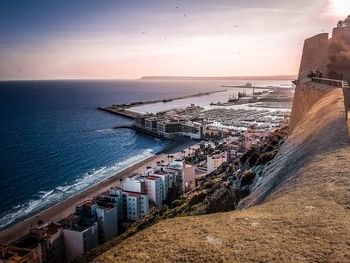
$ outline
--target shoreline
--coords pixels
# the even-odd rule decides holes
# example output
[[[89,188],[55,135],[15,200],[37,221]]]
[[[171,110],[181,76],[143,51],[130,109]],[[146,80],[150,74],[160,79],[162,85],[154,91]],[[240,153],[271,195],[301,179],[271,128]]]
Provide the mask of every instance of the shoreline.
[[[178,155],[181,149],[185,149],[199,142],[191,140],[176,140],[170,142],[165,148],[151,156],[130,166],[125,168],[116,174],[96,184],[89,187],[75,195],[68,198],[27,218],[21,221],[0,230],[0,245],[8,245],[28,233],[32,226],[36,226],[38,221],[41,220],[45,223],[56,222],[75,212],[75,206],[80,203],[88,199],[90,199],[108,190],[113,186],[120,186],[120,180],[140,171],[145,169],[148,166],[155,166],[158,161],[167,160],[167,155],[171,152]]]

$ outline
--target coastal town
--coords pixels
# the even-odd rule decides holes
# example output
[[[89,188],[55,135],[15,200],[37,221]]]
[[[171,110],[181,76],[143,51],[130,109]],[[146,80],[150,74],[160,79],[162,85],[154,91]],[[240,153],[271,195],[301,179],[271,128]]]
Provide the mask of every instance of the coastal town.
[[[245,109],[221,107],[206,109],[192,104],[188,107],[170,110],[152,114],[140,114],[132,111],[132,107],[128,108],[128,115],[132,112],[134,121],[131,127],[114,127],[119,129],[128,128],[153,136],[174,141],[180,138],[185,137],[193,141],[191,146],[173,154],[160,154],[156,161],[128,174],[103,192],[76,205],[74,212],[56,221],[45,222],[38,217],[31,225],[26,234],[15,239],[1,247],[1,257],[8,262],[72,262],[90,250],[112,239],[125,231],[136,222],[152,212],[173,201],[181,195],[189,193],[200,186],[202,178],[214,173],[222,164],[233,161],[241,156],[253,147],[257,147],[264,143],[264,139],[272,130],[289,124],[290,111],[281,111],[292,98],[292,93],[277,89],[270,92],[254,92],[250,95],[240,95],[240,99],[233,101],[231,97],[225,105],[246,105]],[[259,103],[264,109],[251,109],[252,104]],[[272,102],[276,104],[274,110],[265,109],[270,106]],[[122,114],[118,107],[117,114]]]
[[[273,1],[69,1],[3,1],[0,10],[0,102],[1,107],[0,210],[0,263],[168,263],[252,262],[267,263],[350,262],[350,11],[350,0]]]

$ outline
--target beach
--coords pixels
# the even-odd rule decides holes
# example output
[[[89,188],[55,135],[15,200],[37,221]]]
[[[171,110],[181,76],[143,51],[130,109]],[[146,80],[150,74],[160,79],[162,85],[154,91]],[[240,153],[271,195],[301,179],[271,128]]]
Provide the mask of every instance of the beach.
[[[97,184],[92,186],[73,196],[24,220],[6,228],[0,232],[0,245],[8,245],[28,233],[31,228],[37,226],[39,220],[45,223],[56,222],[75,212],[75,206],[80,203],[88,199],[91,199],[115,186],[120,186],[121,180],[122,179],[141,172],[149,166],[153,167],[163,160],[167,163],[169,154],[173,155],[176,158],[181,156],[181,151],[189,152],[189,148],[199,142],[197,141],[180,139],[169,143],[161,152],[145,159],[126,168],[120,172]]]

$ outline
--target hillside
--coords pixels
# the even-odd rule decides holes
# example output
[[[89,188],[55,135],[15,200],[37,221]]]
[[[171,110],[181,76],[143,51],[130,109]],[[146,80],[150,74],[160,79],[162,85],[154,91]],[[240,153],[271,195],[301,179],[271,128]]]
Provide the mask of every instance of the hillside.
[[[196,216],[179,217],[162,221],[128,238],[96,258],[94,262],[282,262],[350,262],[350,183],[349,179],[350,163],[350,142],[345,117],[343,93],[341,89],[333,89],[318,83],[304,83],[297,87],[292,116],[293,122],[291,133],[273,160],[269,162],[253,188],[253,192],[239,203],[240,211],[236,211]]]

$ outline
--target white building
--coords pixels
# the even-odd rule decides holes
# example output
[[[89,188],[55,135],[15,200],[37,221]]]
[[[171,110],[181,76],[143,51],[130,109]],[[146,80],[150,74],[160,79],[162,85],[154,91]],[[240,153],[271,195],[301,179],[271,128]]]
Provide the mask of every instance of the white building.
[[[169,174],[167,173],[161,172],[157,172],[153,174],[155,175],[153,176],[158,177],[161,179],[162,183],[162,188],[163,194],[162,199],[163,197],[162,201],[164,201],[166,197],[170,187],[172,187],[169,182]]]
[[[207,172],[208,174],[218,169],[219,166],[223,163],[227,161],[227,152],[222,152],[224,153],[216,153],[210,156],[207,156]]]
[[[145,181],[147,190],[147,193],[150,200],[158,207],[162,206],[162,202],[164,199],[165,198],[163,194],[162,179],[158,177],[154,176],[147,176],[149,177],[145,177]]]
[[[127,219],[133,221],[139,220],[141,218],[148,214],[149,210],[149,200],[147,195],[145,194],[136,193],[128,192],[123,192],[124,198],[126,205],[126,209]]]
[[[114,187],[109,190],[109,196],[115,200],[117,208],[117,214],[118,220],[122,220],[125,218],[126,208],[124,213],[124,209],[123,198],[123,193],[122,189],[115,187]]]
[[[203,137],[204,129],[203,125],[199,123],[188,121],[182,124],[181,134],[184,136],[190,137],[192,139],[200,139]]]
[[[118,211],[118,220],[130,220],[135,221],[143,217],[149,213],[149,199],[147,193],[139,193],[124,191],[119,188],[110,188],[110,194],[116,198]]]
[[[71,262],[81,255],[94,248],[98,246],[98,223],[96,222],[88,226],[80,226],[74,223],[72,225],[68,225],[64,226],[63,233],[65,249],[66,262]]]
[[[182,170],[183,168],[184,161],[181,159],[176,159],[172,161],[169,165],[169,167],[175,169]]]
[[[146,192],[146,188],[144,180],[139,176],[141,175],[137,175],[126,179],[122,181],[122,187],[123,191],[135,192],[140,193],[144,193]]]
[[[110,206],[106,205],[104,206],[98,206],[96,211],[97,213],[98,227],[99,235],[99,239],[100,243],[103,243],[117,236],[118,232],[118,209],[116,205],[114,206]]]

